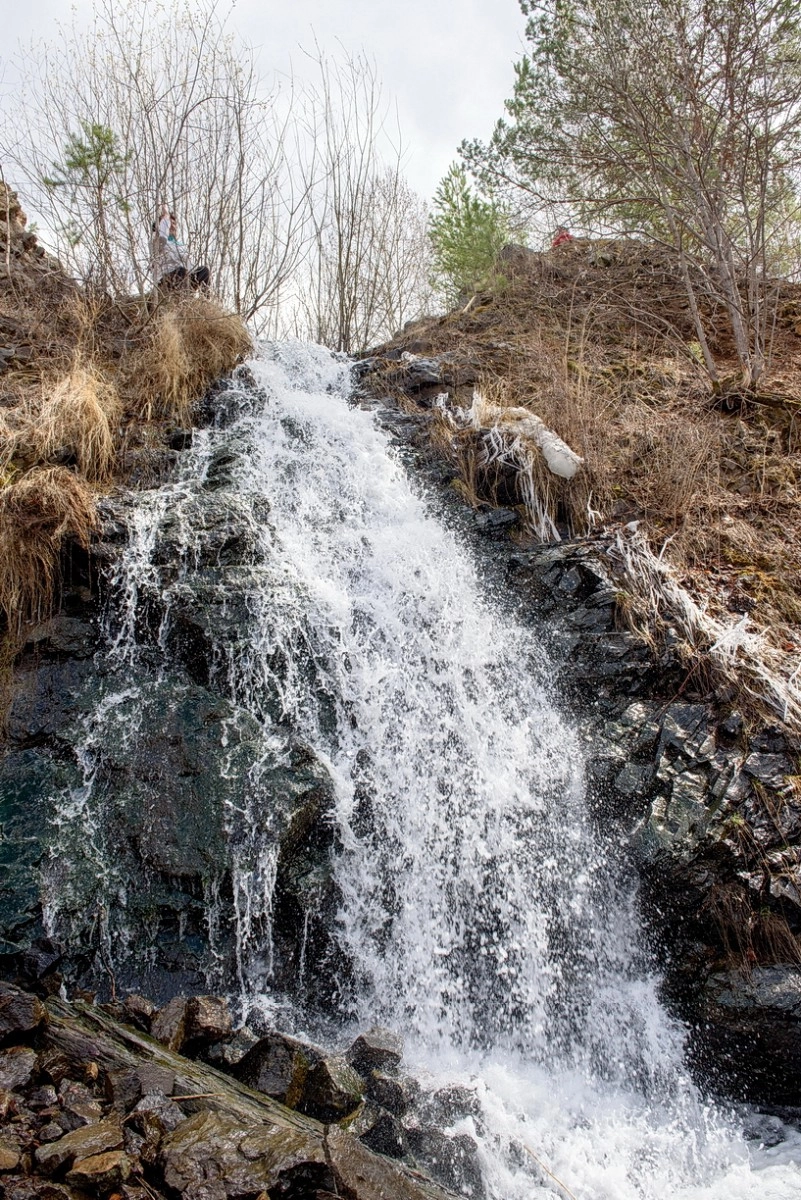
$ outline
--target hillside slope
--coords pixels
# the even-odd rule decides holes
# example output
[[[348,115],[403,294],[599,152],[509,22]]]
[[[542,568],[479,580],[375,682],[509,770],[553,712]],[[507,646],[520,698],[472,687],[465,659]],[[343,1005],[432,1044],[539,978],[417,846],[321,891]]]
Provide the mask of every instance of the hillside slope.
[[[801,728],[801,509],[801,288],[777,284],[779,297],[768,371],[759,395],[741,393],[735,386],[736,366],[721,313],[710,310],[705,315],[725,388],[712,390],[702,371],[681,281],[668,253],[631,241],[573,241],[541,255],[509,246],[502,257],[498,287],[444,316],[417,322],[371,354],[361,368],[372,388],[403,396],[412,409],[432,409],[431,446],[452,466],[459,490],[472,503],[518,507],[522,520],[521,542],[585,536],[617,542],[621,585],[619,616],[653,640],[670,630],[684,642],[688,665],[727,680],[745,709],[777,719],[795,733]],[[521,409],[538,417],[584,461],[570,481],[551,473],[520,423]]]

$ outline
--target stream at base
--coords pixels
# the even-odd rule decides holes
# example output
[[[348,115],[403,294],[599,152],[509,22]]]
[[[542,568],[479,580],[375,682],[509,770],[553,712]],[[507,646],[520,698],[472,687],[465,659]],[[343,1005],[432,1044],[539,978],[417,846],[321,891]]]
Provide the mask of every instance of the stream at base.
[[[683,1064],[684,1031],[658,1000],[658,973],[638,928],[636,882],[624,846],[605,834],[585,809],[581,734],[553,701],[546,650],[533,631],[510,615],[456,535],[447,530],[391,451],[373,414],[349,403],[349,367],[320,348],[288,343],[265,346],[227,393],[240,406],[234,419],[197,434],[168,485],[134,496],[130,540],[115,569],[106,627],[111,667],[104,697],[85,724],[83,783],[62,806],[47,912],[53,933],[65,934],[59,899],[72,888],[65,855],[119,900],[127,886],[102,839],[98,763],[104,746],[143,735],[134,679],[142,654],[168,674],[173,633],[186,595],[205,570],[204,586],[220,588],[198,554],[198,504],[214,475],[214,505],[235,523],[249,550],[233,581],[246,622],[214,647],[213,680],[233,703],[231,723],[254,730],[245,801],[222,801],[231,853],[229,912],[217,884],[208,888],[209,935],[226,922],[236,930],[236,980],[210,977],[211,983],[235,988],[243,1010],[320,1036],[301,994],[317,963],[301,949],[297,993],[274,987],[272,931],[277,865],[262,769],[269,755],[280,756],[289,727],[324,766],[331,781],[331,867],[338,897],[331,935],[350,971],[325,1025],[342,1037],[376,1023],[394,1028],[405,1038],[405,1067],[431,1089],[458,1083],[475,1092],[476,1105],[449,1130],[470,1135],[478,1145],[487,1197],[502,1200],[558,1195],[582,1200],[682,1198],[785,1200],[801,1194],[801,1134],[759,1114],[726,1112],[703,1099]],[[143,648],[142,609],[158,606],[158,627]],[[108,931],[107,955],[121,954],[128,943],[122,925]],[[159,550],[166,528],[175,554],[168,565]],[[91,829],[91,854],[70,831]]]

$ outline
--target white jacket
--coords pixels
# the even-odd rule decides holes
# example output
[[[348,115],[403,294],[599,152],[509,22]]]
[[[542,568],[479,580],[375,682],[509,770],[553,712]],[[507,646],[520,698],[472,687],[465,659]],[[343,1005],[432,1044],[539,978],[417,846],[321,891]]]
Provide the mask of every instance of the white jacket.
[[[159,221],[158,229],[156,255],[156,282],[175,271],[188,266],[185,246],[169,234],[170,220],[167,216]]]

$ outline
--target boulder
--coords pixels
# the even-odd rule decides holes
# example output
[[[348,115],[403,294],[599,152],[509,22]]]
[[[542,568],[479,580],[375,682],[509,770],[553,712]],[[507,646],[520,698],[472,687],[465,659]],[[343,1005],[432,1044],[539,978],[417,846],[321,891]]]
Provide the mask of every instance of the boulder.
[[[446,1187],[475,1200],[484,1200],[485,1192],[476,1143],[467,1135],[448,1136],[436,1130],[427,1128],[416,1128],[406,1130],[410,1150],[420,1167]]]
[[[39,1062],[41,1072],[52,1081],[56,1088],[60,1087],[63,1081],[68,1078],[75,1068],[66,1055],[57,1050],[49,1049],[42,1052]]]
[[[182,997],[174,997],[166,1006],[153,1017],[151,1024],[151,1033],[154,1038],[173,1051],[180,1051],[186,1041],[188,1021],[188,1001]]]
[[[138,1028],[148,1032],[153,1018],[157,1011],[157,1007],[152,1001],[134,993],[126,997],[122,1004],[127,1019]]]
[[[402,1158],[407,1154],[408,1144],[404,1128],[394,1114],[367,1100],[350,1116],[341,1122],[341,1126],[352,1136],[357,1138],[372,1151],[394,1158]]]
[[[411,1104],[418,1089],[415,1081],[409,1079],[403,1080],[380,1071],[374,1070],[364,1077],[365,1094],[378,1105],[397,1116],[403,1116]]]
[[[0,1173],[11,1172],[19,1168],[22,1156],[20,1148],[18,1144],[10,1140],[0,1139]]]
[[[93,1125],[82,1127],[67,1134],[58,1141],[38,1148],[35,1153],[36,1164],[45,1175],[54,1175],[66,1165],[72,1165],[77,1159],[88,1158],[111,1151],[123,1149],[123,1135],[121,1123],[118,1118],[112,1117]]]
[[[113,1069],[106,1072],[104,1082],[106,1100],[115,1109],[127,1113],[134,1108],[143,1097],[158,1098],[171,1095],[174,1087],[175,1076],[173,1071],[153,1063],[146,1062],[132,1067]]]
[[[328,1128],[326,1136],[327,1159],[336,1176],[337,1186],[334,1190],[335,1194],[352,1196],[359,1200],[445,1200],[453,1193],[444,1193],[442,1189],[427,1179],[414,1177],[388,1159],[373,1153],[366,1147],[336,1126]]]
[[[45,1180],[26,1177],[4,1178],[4,1200],[76,1200],[75,1192],[67,1185]]]
[[[96,1123],[103,1116],[103,1109],[100,1101],[96,1099],[88,1087],[82,1083],[69,1079],[63,1079],[59,1087],[59,1097],[63,1114],[73,1119],[73,1127]]]
[[[799,1064],[801,1060],[801,967],[794,963],[752,968],[747,972],[732,970],[713,973],[708,980],[702,996],[700,1047],[699,1057],[708,1071],[711,1067],[732,1093],[744,1099],[772,1107],[797,1105],[799,1089]]]
[[[30,1032],[38,1027],[45,1018],[45,1010],[40,1000],[35,996],[23,991],[9,983],[0,982],[0,1039],[16,1034]]]
[[[227,1000],[221,997],[211,996],[196,996],[190,999],[187,1011],[186,1036],[189,1043],[213,1043],[227,1037],[232,1032],[232,1019]]]
[[[345,1055],[347,1061],[360,1075],[368,1075],[371,1071],[390,1072],[395,1071],[401,1062],[403,1050],[402,1039],[392,1031],[381,1027],[373,1027],[356,1038]]]
[[[21,1046],[13,1046],[0,1052],[0,1089],[11,1091],[24,1087],[30,1082],[37,1064],[37,1056],[35,1051],[27,1047]]]
[[[76,1160],[66,1177],[66,1182],[78,1188],[88,1191],[91,1195],[102,1196],[116,1190],[127,1181],[132,1171],[133,1163],[123,1150],[115,1150]]]
[[[223,1070],[229,1070],[238,1064],[244,1057],[259,1041],[258,1035],[246,1027],[244,1027],[225,1040],[214,1044],[205,1051],[203,1056],[210,1064],[218,1067]]]
[[[287,1035],[276,1032],[272,1032],[260,1040],[235,1066],[233,1074],[243,1082],[291,1108],[297,1107],[303,1096],[307,1077],[311,1068],[325,1056],[322,1051]]]
[[[356,1109],[362,1101],[363,1091],[363,1081],[343,1057],[337,1056],[323,1059],[310,1068],[304,1087],[300,1108],[306,1113],[323,1122],[338,1121]]]
[[[480,1101],[475,1090],[463,1085],[454,1085],[438,1090],[427,1098],[425,1106],[426,1119],[436,1125],[446,1127],[464,1119],[478,1117],[481,1111]]]
[[[269,1192],[297,1171],[302,1169],[304,1179],[315,1187],[333,1191],[334,1179],[328,1166],[322,1140],[299,1129],[269,1124],[245,1130],[238,1119],[219,1113],[201,1112],[186,1120],[163,1140],[160,1158],[165,1183],[172,1193],[189,1200],[202,1196],[204,1200],[225,1200]]]

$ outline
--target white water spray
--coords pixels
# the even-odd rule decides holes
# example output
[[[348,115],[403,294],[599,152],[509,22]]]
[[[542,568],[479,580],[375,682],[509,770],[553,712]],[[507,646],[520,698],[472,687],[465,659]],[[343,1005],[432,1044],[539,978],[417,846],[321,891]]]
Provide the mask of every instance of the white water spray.
[[[655,979],[638,937],[634,884],[622,849],[607,842],[585,812],[581,746],[575,731],[554,707],[548,692],[548,662],[534,635],[488,596],[468,555],[416,493],[370,413],[348,406],[348,367],[319,348],[282,344],[248,365],[257,386],[241,382],[255,409],[229,429],[204,432],[168,487],[138,498],[138,531],[119,566],[113,644],[118,662],[133,661],[142,604],[156,596],[163,611],[156,641],[164,649],[185,579],[196,565],[195,498],[218,451],[230,460],[228,485],[214,493],[247,532],[252,558],[237,578],[250,620],[216,651],[215,671],[241,712],[261,723],[265,759],[280,750],[282,722],[290,724],[326,764],[335,786],[336,874],[342,899],[337,935],[354,968],[353,1007],[342,1014],[343,1031],[380,1021],[405,1034],[408,1064],[433,1087],[459,1081],[475,1091],[481,1107],[453,1131],[470,1133],[479,1144],[488,1195],[494,1200],[565,1194],[580,1200],[789,1199],[801,1190],[799,1140],[791,1133],[772,1150],[745,1143],[735,1123],[701,1100],[682,1063],[683,1033],[659,1006]],[[237,839],[232,858],[241,987],[261,992],[272,962],[269,927],[276,870],[262,837],[272,817],[258,806],[260,762],[254,762],[250,803],[229,818]],[[168,521],[178,560],[159,568],[157,546]],[[280,713],[271,712],[266,697],[278,695]],[[316,969],[307,956],[301,967],[307,977]]]
[[[307,605],[319,682],[336,701],[336,724],[324,727],[302,674],[284,694],[284,703],[310,743],[326,758],[336,783],[342,935],[358,971],[356,1024],[385,1021],[405,1033],[409,1059],[431,1073],[432,1086],[459,1079],[477,1088],[483,1108],[460,1127],[479,1139],[489,1191],[500,1200],[551,1193],[590,1197],[771,1197],[789,1200],[801,1182],[797,1142],[750,1154],[734,1128],[700,1099],[682,1064],[682,1032],[664,1013],[639,947],[632,882],[619,851],[605,843],[584,812],[581,755],[575,733],[556,713],[543,686],[549,667],[531,633],[486,601],[474,568],[453,536],[439,526],[390,455],[369,414],[344,404],[336,367],[319,352],[283,347],[251,367],[268,395],[249,478],[270,494],[273,549]],[[259,628],[276,629],[268,620],[254,626],[253,656],[260,658]]]

